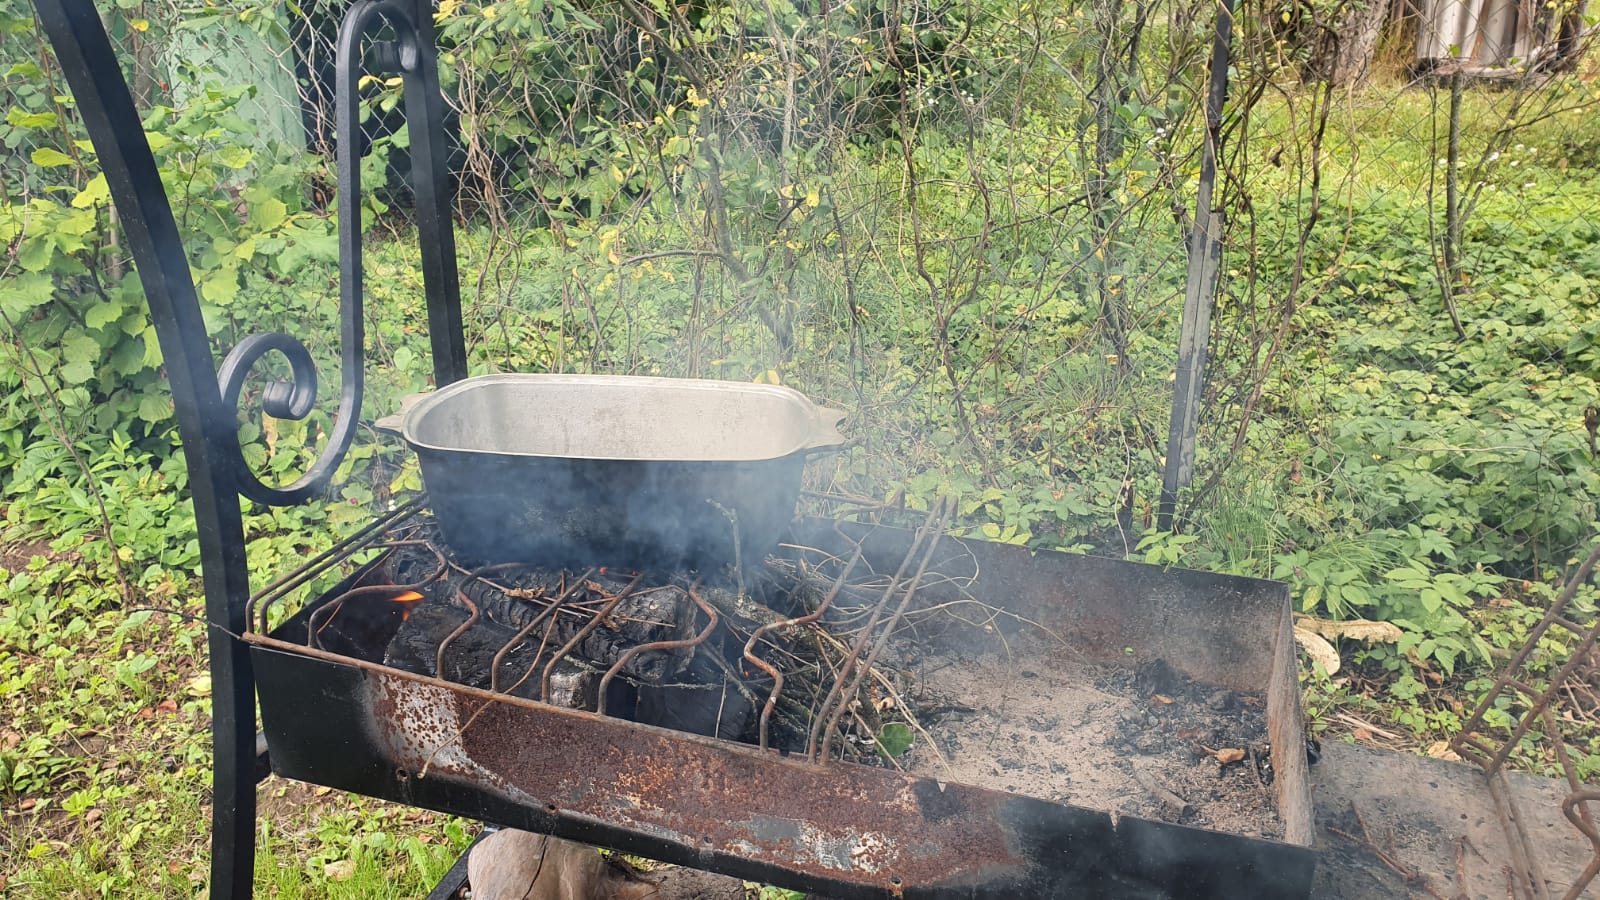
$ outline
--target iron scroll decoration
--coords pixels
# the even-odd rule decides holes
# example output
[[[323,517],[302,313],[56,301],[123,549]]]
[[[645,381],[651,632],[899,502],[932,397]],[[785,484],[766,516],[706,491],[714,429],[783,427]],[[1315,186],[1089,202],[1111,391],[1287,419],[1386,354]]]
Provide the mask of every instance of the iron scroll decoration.
[[[360,109],[359,83],[362,39],[377,21],[383,19],[396,34],[386,60],[401,73],[407,106],[406,119],[413,147],[432,147],[422,129],[436,135],[427,101],[439,91],[430,67],[424,68],[420,38],[408,11],[392,0],[358,0],[346,13],[338,34],[335,127],[340,259],[341,393],[334,428],[322,452],[301,477],[282,487],[269,486],[243,462],[243,452],[235,439],[229,449],[238,455],[238,493],[257,502],[277,506],[298,505],[326,488],[347,452],[357,429],[364,389],[363,261],[361,236]],[[291,367],[291,381],[266,384],[261,399],[263,411],[274,418],[300,420],[309,415],[316,401],[318,384],[315,365],[305,345],[292,335],[277,332],[246,337],[225,358],[217,374],[225,407],[238,413],[244,381],[256,363],[273,351],[285,356]]]

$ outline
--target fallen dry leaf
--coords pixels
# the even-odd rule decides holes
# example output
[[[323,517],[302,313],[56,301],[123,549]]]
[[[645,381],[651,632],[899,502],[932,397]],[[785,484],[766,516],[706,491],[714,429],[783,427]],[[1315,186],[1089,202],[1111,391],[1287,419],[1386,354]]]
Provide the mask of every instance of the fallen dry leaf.
[[[1401,630],[1392,623],[1360,619],[1341,621],[1327,620],[1314,617],[1296,615],[1295,620],[1296,629],[1310,631],[1329,639],[1346,638],[1371,643],[1397,643],[1402,636]]]
[[[347,880],[354,875],[356,866],[355,861],[348,859],[326,863],[324,867],[325,876],[331,881],[340,882]]]
[[[1161,705],[1170,705],[1175,702],[1172,697],[1160,694],[1153,694],[1150,699],[1154,703]]]
[[[1240,748],[1232,748],[1214,749],[1196,742],[1195,746],[1201,751],[1212,757],[1219,763],[1224,766],[1239,762],[1247,756],[1246,751]]]
[[[1364,742],[1370,742],[1374,739],[1372,732],[1365,728],[1358,727],[1352,733],[1352,737],[1356,740]]]
[[[103,813],[100,809],[97,808],[88,810],[85,816],[85,822],[92,823],[98,821],[102,818]]]
[[[1294,637],[1313,662],[1322,668],[1327,675],[1337,674],[1342,664],[1337,650],[1318,632],[1302,628],[1297,625],[1294,629]]]
[[[1436,741],[1429,745],[1426,751],[1427,755],[1433,758],[1456,762],[1461,761],[1461,757],[1455,751],[1451,750],[1449,742],[1445,741]]]
[[[160,702],[156,708],[159,712],[168,713],[176,713],[178,710],[178,703],[174,700],[169,698]]]

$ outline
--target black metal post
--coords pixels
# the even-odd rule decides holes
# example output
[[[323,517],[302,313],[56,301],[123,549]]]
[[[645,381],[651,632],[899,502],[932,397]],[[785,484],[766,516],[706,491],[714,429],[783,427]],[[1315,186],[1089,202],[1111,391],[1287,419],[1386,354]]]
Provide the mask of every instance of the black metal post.
[[[246,465],[237,439],[239,394],[248,371],[265,354],[278,351],[290,360],[293,380],[266,386],[262,407],[276,418],[304,418],[313,407],[317,391],[315,366],[301,341],[284,334],[251,335],[237,345],[217,372],[178,228],[125,78],[92,0],[34,0],[99,159],[145,291],[171,387],[190,480],[200,547],[213,691],[213,771],[211,897],[247,897],[252,895],[258,749],[255,725],[255,684],[246,645],[237,637],[246,630],[249,577],[240,495],[271,505],[298,504],[324,491],[350,443],[360,413],[362,356],[359,185],[352,178],[341,184],[341,248],[357,250],[341,260],[342,384],[337,422],[327,448],[304,475],[284,488],[266,486]],[[442,144],[442,110],[427,0],[404,3],[362,0],[362,23],[380,14],[394,27],[406,91],[419,229],[437,384],[465,377],[466,369],[447,175]],[[340,142],[341,175],[354,171],[355,143]],[[359,53],[340,60],[341,76],[360,67]],[[350,44],[360,46],[359,27]]]
[[[201,550],[213,692],[213,784],[211,885],[213,897],[248,897],[252,886],[255,814],[255,711],[250,661],[245,646],[233,637],[244,630],[244,610],[249,591],[242,517],[230,450],[236,448],[232,410],[224,405],[188,265],[176,225],[131,95],[94,4],[88,0],[38,0],[37,9],[97,152],[139,271],[166,366],[188,468]]]
[[[1192,477],[1196,425],[1199,411],[1199,395],[1203,385],[1211,316],[1220,261],[1223,219],[1220,211],[1213,209],[1213,196],[1227,87],[1235,0],[1218,0],[1205,119],[1206,125],[1195,219],[1189,241],[1188,277],[1181,326],[1174,395],[1157,527],[1163,531],[1172,531],[1178,492]]]
[[[425,291],[428,297],[429,329],[437,388],[467,377],[468,369],[464,339],[455,244],[451,218],[453,206],[444,140],[444,102],[438,79],[437,54],[432,27],[433,6],[431,0],[413,0],[412,20],[420,33],[415,40],[417,57],[415,65],[418,87],[406,84],[407,122],[410,131],[413,185]]]

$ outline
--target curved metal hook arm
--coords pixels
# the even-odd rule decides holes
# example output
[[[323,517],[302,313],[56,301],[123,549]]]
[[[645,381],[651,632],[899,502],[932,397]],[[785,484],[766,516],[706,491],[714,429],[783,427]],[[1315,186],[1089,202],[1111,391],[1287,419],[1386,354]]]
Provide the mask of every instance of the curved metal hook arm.
[[[431,44],[425,46],[408,10],[393,0],[359,0],[345,13],[337,43],[336,126],[340,260],[341,394],[334,429],[324,449],[309,469],[289,486],[270,487],[246,467],[240,465],[239,492],[250,499],[273,505],[292,505],[303,501],[328,484],[354,438],[364,391],[364,268],[361,237],[360,106],[359,81],[362,69],[362,40],[377,20],[383,20],[395,31],[395,59],[404,81],[407,126],[411,143],[426,277],[449,274],[446,290],[455,295],[454,264],[442,265],[437,256],[447,251],[453,264],[453,240],[439,234],[439,165],[443,162],[435,144],[442,127],[436,101],[439,92],[435,72],[423,59]],[[270,352],[280,352],[291,364],[292,381],[269,384],[262,395],[263,409],[275,418],[302,419],[312,410],[317,394],[316,369],[304,344],[291,335],[272,333],[245,338],[225,359],[218,375],[225,405],[236,410],[244,381],[254,364]],[[448,371],[440,379],[441,383],[461,377],[465,371]],[[459,317],[454,330],[459,336]]]

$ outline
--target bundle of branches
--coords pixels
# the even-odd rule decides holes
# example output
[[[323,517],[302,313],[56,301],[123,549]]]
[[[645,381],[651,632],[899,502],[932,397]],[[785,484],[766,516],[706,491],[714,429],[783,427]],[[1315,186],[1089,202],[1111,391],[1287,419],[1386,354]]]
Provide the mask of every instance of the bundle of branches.
[[[912,605],[954,509],[943,501],[929,514],[896,572],[872,571],[857,547],[847,559],[809,548],[713,579],[678,573],[575,572],[513,564],[466,570],[441,557],[419,531],[394,544],[385,567],[392,590],[410,589],[417,601],[382,654],[389,665],[458,682],[547,701],[553,675],[563,696],[589,698],[580,705],[654,724],[772,747],[818,760],[837,758],[893,764],[919,734],[932,746],[910,697],[908,648],[890,640],[930,612]],[[591,675],[586,687],[564,688],[575,672]]]
[[[875,573],[863,565],[859,546],[847,560],[816,551],[822,562],[814,564],[801,559],[767,558],[761,570],[763,582],[734,591],[707,591],[706,600],[725,614],[728,639],[722,643],[720,667],[735,679],[748,700],[757,703],[755,742],[762,747],[775,746],[817,761],[839,756],[860,761],[883,760],[893,764],[918,733],[933,744],[916,717],[898,647],[889,641],[904,625],[954,508],[941,500],[929,514],[894,574]]]

